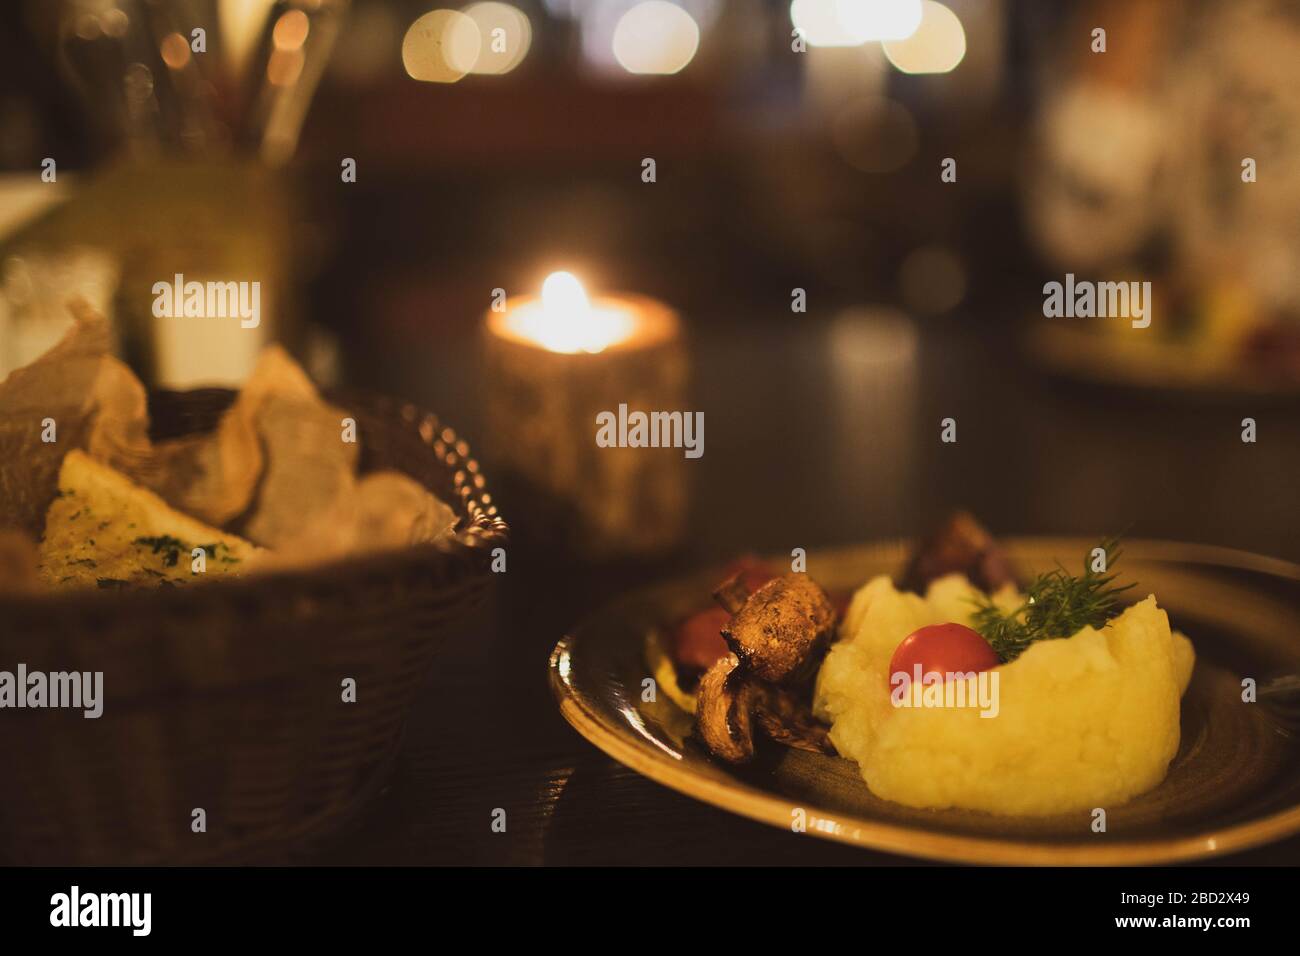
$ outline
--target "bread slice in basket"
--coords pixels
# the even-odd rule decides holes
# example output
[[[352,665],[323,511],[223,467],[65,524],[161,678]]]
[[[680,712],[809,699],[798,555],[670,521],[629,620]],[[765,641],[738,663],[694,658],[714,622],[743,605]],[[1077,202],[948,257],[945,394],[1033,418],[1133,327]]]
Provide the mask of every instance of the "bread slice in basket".
[[[39,575],[46,587],[89,587],[110,588],[164,584],[185,585],[211,577],[246,574],[264,552],[250,542],[210,526],[170,507],[161,497],[77,449],[65,456],[59,475],[58,494],[46,514],[44,534],[39,550]],[[194,549],[204,549],[200,563],[195,561]]]

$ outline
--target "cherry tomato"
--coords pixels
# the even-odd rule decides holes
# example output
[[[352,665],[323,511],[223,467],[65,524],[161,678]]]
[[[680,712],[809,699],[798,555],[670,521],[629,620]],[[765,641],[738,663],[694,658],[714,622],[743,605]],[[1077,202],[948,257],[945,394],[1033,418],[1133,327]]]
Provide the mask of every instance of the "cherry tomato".
[[[732,616],[720,606],[711,605],[678,622],[670,634],[670,650],[674,663],[685,668],[706,670],[719,659],[730,652],[720,633]],[[776,576],[768,567],[752,555],[745,555],[729,563],[723,578],[741,572],[744,586],[751,593]]]
[[[721,636],[721,630],[730,621],[731,615],[722,607],[714,607],[696,613],[679,622],[671,635],[671,652],[674,662],[681,666],[706,671],[719,659],[729,653],[729,649]]]
[[[891,658],[889,673],[891,678],[900,671],[914,679],[916,665],[920,664],[922,676],[932,672],[942,674],[979,672],[998,666],[1001,661],[987,642],[973,629],[957,623],[945,623],[920,628],[901,641]]]

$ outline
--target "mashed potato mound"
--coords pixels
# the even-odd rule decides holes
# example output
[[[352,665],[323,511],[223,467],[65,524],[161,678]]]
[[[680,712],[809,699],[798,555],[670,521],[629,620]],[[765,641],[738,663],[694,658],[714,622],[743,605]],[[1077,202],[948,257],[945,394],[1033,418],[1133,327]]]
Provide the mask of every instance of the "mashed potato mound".
[[[960,808],[1015,815],[1043,815],[1116,805],[1159,784],[1180,742],[1180,698],[1189,680],[1195,656],[1189,640],[1170,629],[1167,616],[1152,596],[1129,608],[1098,631],[1088,626],[1070,638],[1035,642],[1018,659],[999,667],[997,716],[981,718],[979,707],[896,707],[891,703],[888,667],[895,649],[904,638],[922,626],[955,621],[970,626],[975,590],[963,576],[955,575],[934,581],[925,597],[897,591],[888,577],[876,577],[855,594],[840,632],[818,675],[814,704],[817,715],[832,724],[830,738],[840,754],[857,762],[868,787],[876,796],[913,807]],[[994,597],[1000,606],[1016,607],[1021,599],[1009,588]]]

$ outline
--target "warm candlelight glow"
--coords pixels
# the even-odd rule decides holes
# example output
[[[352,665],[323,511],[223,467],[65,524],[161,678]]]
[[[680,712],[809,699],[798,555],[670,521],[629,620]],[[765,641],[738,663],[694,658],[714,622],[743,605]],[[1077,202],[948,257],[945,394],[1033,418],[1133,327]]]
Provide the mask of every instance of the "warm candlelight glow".
[[[506,317],[506,322],[514,334],[555,353],[598,353],[629,338],[637,326],[632,315],[627,309],[591,303],[578,277],[566,271],[557,271],[548,276],[543,284],[540,298],[518,305]]]

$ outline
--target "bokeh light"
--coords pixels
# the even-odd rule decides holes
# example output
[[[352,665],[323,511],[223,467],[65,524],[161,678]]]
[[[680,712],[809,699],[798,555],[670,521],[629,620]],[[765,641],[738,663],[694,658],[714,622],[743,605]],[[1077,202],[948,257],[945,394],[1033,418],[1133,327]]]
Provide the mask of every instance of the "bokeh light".
[[[171,69],[176,70],[182,69],[190,62],[191,54],[189,43],[180,33],[172,33],[165,36],[160,43],[160,55],[165,64]]]
[[[532,29],[530,21],[525,13],[511,4],[487,0],[487,2],[474,3],[464,8],[464,13],[473,20],[479,31],[482,45],[476,62],[470,71],[476,74],[504,75],[515,69],[527,55],[532,42]]]
[[[933,0],[923,0],[921,24],[909,38],[883,42],[884,52],[891,63],[904,74],[929,74],[950,72],[963,60],[966,50],[966,35],[960,19],[951,9]]]
[[[295,50],[301,48],[304,44],[310,28],[310,21],[306,14],[299,10],[295,9],[287,11],[278,18],[272,32],[272,41],[275,48],[279,50]]]
[[[868,41],[900,40],[909,37],[918,29],[923,17],[922,0],[834,0],[840,20],[855,34]]]
[[[677,73],[690,63],[698,50],[700,35],[699,26],[688,11],[666,0],[647,0],[631,8],[619,20],[613,34],[613,53],[619,64],[630,73],[663,75]]]
[[[964,299],[967,287],[967,275],[964,263],[954,250],[942,245],[927,245],[914,250],[907,255],[900,266],[899,281],[903,304],[911,311],[919,315],[936,315],[951,310]]]
[[[920,25],[922,18],[922,0],[791,0],[790,19],[810,46],[857,46],[870,41],[903,39],[911,35]]]
[[[274,86],[289,86],[295,83],[301,75],[305,62],[305,58],[302,49],[273,49],[267,63],[267,79]]]
[[[408,75],[414,79],[426,82],[452,83],[461,79],[475,67],[482,47],[482,38],[477,24],[471,17],[458,11],[439,9],[425,14],[415,20],[405,34],[402,45],[402,61]]]
[[[116,38],[121,38],[125,36],[130,26],[130,22],[127,12],[115,7],[104,12],[100,17],[100,24],[105,35]]]

